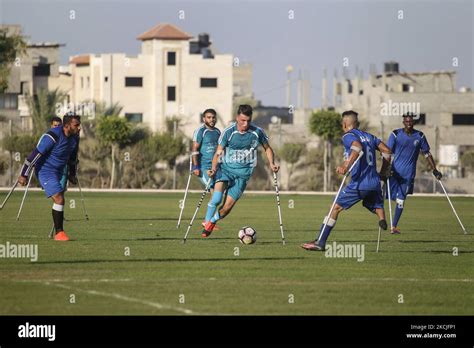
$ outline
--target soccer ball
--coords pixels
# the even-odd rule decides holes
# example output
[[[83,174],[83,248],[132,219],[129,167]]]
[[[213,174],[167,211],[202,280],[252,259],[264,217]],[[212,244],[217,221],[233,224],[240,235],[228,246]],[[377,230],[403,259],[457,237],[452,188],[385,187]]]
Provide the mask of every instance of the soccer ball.
[[[246,226],[241,228],[238,234],[238,237],[241,243],[247,245],[255,243],[257,238],[256,232],[252,227]]]

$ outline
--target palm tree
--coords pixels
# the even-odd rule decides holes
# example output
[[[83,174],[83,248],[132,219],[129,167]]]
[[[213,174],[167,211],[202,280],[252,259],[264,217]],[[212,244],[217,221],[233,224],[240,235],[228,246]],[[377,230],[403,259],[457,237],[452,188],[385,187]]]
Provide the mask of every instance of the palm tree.
[[[57,88],[52,91],[45,89],[39,89],[35,96],[27,95],[26,97],[26,101],[33,124],[33,135],[38,136],[45,132],[49,127],[52,117],[56,115],[57,106],[62,104],[67,95]]]

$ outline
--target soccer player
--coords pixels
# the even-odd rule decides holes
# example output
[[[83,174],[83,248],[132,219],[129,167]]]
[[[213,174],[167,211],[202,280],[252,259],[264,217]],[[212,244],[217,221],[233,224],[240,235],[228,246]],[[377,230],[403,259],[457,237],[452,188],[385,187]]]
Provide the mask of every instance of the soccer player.
[[[202,114],[203,123],[199,128],[195,130],[193,137],[192,154],[192,170],[193,174],[200,178],[204,186],[206,186],[209,179],[207,172],[212,166],[212,161],[218,144],[218,140],[221,134],[220,130],[215,125],[217,121],[217,115],[215,109],[206,109]],[[211,179],[210,189],[214,188],[214,179]]]
[[[208,205],[202,237],[207,237],[211,234],[215,227],[217,222],[227,216],[242,195],[257,163],[257,149],[259,145],[263,145],[271,170],[276,173],[279,169],[278,165],[274,163],[274,153],[268,142],[268,138],[264,131],[260,128],[251,123],[253,111],[251,105],[240,105],[237,111],[236,122],[233,123],[223,131],[219,139],[217,148],[212,161],[212,166],[208,173],[209,177],[215,178],[214,192]],[[225,191],[227,193],[222,206],[218,210],[217,207],[221,202]],[[221,160],[220,166],[218,167],[219,160]]]
[[[64,231],[63,227],[64,211],[64,187],[61,183],[64,168],[68,163],[69,171],[68,179],[72,184],[77,184],[76,171],[78,144],[78,136],[80,129],[80,117],[74,114],[66,114],[63,119],[63,125],[55,128],[52,128],[42,135],[36,147],[26,159],[19,177],[18,181],[22,186],[26,185],[28,177],[31,173],[34,166],[35,174],[47,197],[51,197],[53,201],[52,215],[56,233],[54,239],[58,241],[68,241],[69,238]]]
[[[53,116],[51,120],[51,128],[56,128],[62,126],[62,120],[60,117],[56,116]],[[67,164],[64,168],[63,173],[61,179],[61,184],[65,189],[66,192],[67,186],[66,188],[68,173],[68,166]]]
[[[392,165],[393,174],[390,178],[391,197],[389,199],[396,201],[396,205],[391,233],[394,234],[400,234],[400,230],[398,224],[404,208],[404,203],[408,195],[413,193],[414,183],[414,179],[416,175],[416,166],[420,151],[423,153],[432,169],[433,174],[439,181],[443,175],[437,170],[435,162],[430,152],[430,147],[424,134],[420,131],[414,129],[414,114],[410,113],[403,114],[403,122],[404,128],[394,130],[390,135],[387,144],[393,153],[394,157]]]
[[[378,216],[379,220],[379,226],[384,230],[388,229],[383,208],[383,198],[380,183],[380,177],[376,170],[376,155],[375,150],[379,150],[382,154],[383,158],[383,163],[381,171],[384,173],[389,170],[391,153],[390,149],[379,139],[370,133],[362,131],[358,129],[358,115],[355,111],[349,110],[342,113],[342,128],[344,133],[342,140],[344,147],[344,154],[345,160],[342,166],[337,167],[336,172],[344,176],[362,151],[362,156],[351,171],[351,182],[341,191],[330,217],[326,216],[320,229],[319,235],[316,240],[302,244],[302,248],[312,251],[324,251],[327,238],[334,227],[336,223],[339,213],[350,208],[355,204],[362,200],[363,206]]]

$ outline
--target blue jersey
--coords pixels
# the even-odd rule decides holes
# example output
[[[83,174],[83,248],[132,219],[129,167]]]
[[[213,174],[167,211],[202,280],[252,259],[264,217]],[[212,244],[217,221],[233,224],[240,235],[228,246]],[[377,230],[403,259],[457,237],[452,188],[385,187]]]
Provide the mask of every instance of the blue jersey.
[[[70,158],[77,150],[79,139],[79,137],[72,135],[67,138],[64,134],[62,125],[61,127],[51,128],[49,131],[42,135],[36,147],[37,149],[42,155],[35,166],[37,172],[42,171],[52,172],[62,175],[65,166]]]
[[[353,142],[356,141],[360,142],[362,146],[363,155],[351,171],[351,181],[348,187],[358,190],[364,190],[371,191],[380,189],[380,178],[376,169],[376,156],[375,152],[381,142],[380,139],[369,133],[357,129],[353,129],[341,136],[344,147],[344,158],[347,160],[352,150],[350,149]]]
[[[394,158],[392,162],[392,168],[395,174],[397,174],[403,178],[408,179],[414,179],[416,174],[416,165],[420,151],[423,153],[428,153],[430,149],[429,145],[423,133],[417,130],[413,130],[411,134],[407,134],[402,127],[401,129],[393,130],[389,137],[387,145],[392,151],[394,155]]]
[[[217,148],[218,140],[221,134],[220,130],[217,128],[210,129],[204,124],[194,132],[193,141],[198,143],[200,146],[199,150],[200,154],[200,164],[202,169],[210,169],[212,164],[212,160],[215,152]]]
[[[265,133],[264,130],[252,124],[247,131],[243,132],[238,131],[236,122],[235,122],[225,129],[219,139],[218,144],[224,148],[224,155],[222,158],[222,168],[231,173],[243,178],[249,178],[252,174],[254,169],[257,164],[257,149],[259,145],[263,145],[268,143],[268,137]]]

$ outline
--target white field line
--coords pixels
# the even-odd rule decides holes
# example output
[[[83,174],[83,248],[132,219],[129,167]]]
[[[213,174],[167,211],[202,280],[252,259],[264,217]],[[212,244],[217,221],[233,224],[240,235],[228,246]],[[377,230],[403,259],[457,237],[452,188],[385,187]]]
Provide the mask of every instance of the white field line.
[[[146,189],[100,189],[82,188],[82,192],[101,193],[183,193],[185,190],[180,190]],[[297,191],[280,191],[280,194],[285,195],[298,195],[321,196],[334,196],[336,192]],[[444,193],[414,193],[413,197],[445,197]],[[275,195],[275,191],[263,191],[249,190],[244,193],[250,194]],[[462,194],[448,193],[450,197],[474,197],[474,194]],[[79,192],[79,188],[68,188],[68,192]],[[9,191],[12,187],[0,187],[0,191]],[[42,188],[29,188],[29,191],[42,191]],[[191,193],[202,193],[202,190],[187,190]],[[19,190],[23,193],[23,188]]]
[[[474,279],[467,278],[463,279],[457,279],[439,278],[429,279],[409,278],[356,278],[351,280],[366,282],[364,281],[396,281],[401,282],[399,281],[416,282],[465,282],[469,283],[474,282]]]
[[[60,279],[56,278],[54,279],[47,279],[39,280],[29,279],[17,280],[15,281],[22,282],[31,282],[46,283],[44,282],[53,283],[61,283],[65,282],[72,283],[95,282],[128,282],[132,280],[128,278],[119,279],[121,278],[115,279],[86,279],[88,278],[82,279]]]
[[[155,302],[134,298],[114,293],[103,292],[94,290],[87,290],[76,288],[53,282],[43,281],[42,284],[46,285],[50,285],[61,288],[77,292],[82,292],[91,295],[99,296],[116,299],[128,302],[137,303],[151,307],[160,310],[171,310],[182,313],[190,315],[199,315],[199,313],[193,311],[185,308],[176,307],[162,304]]]

